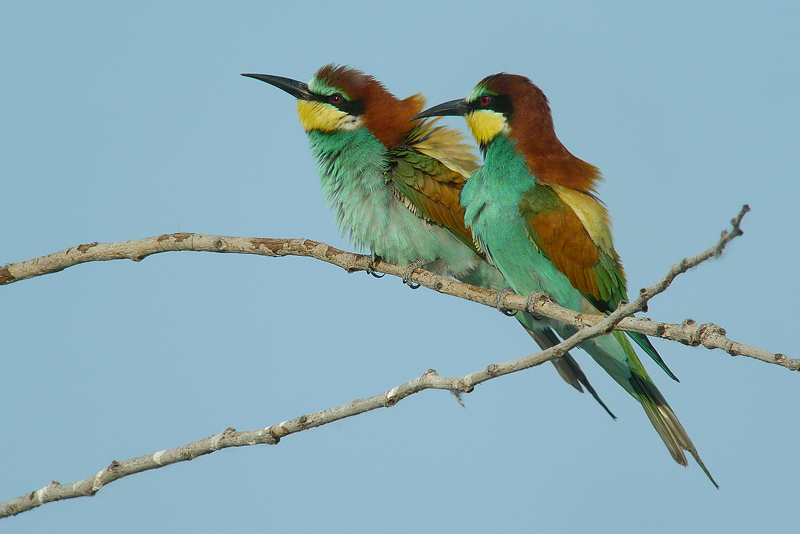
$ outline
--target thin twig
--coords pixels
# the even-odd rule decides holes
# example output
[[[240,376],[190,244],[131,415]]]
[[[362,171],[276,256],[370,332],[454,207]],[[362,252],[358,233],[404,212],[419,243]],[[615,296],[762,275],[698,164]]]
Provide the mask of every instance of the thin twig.
[[[361,399],[319,412],[309,414],[259,430],[239,432],[229,428],[220,433],[186,445],[122,461],[114,461],[94,475],[75,483],[61,484],[55,480],[40,489],[7,501],[0,503],[0,518],[16,515],[50,502],[94,495],[104,486],[121,478],[175,463],[187,461],[226,448],[262,444],[275,445],[286,436],[380,408],[391,407],[406,397],[428,389],[439,389],[459,393],[471,393],[476,385],[494,378],[539,365],[562,355],[584,341],[608,333],[618,319],[611,316],[594,327],[583,329],[564,341],[543,351],[520,359],[492,365],[462,377],[451,378],[439,376],[435,370],[429,369],[421,376],[378,395],[365,399]]]

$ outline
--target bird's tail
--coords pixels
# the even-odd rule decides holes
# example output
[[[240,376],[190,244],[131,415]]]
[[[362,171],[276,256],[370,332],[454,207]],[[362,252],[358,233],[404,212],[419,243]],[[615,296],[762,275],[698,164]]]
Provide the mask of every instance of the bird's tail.
[[[593,387],[577,362],[568,352],[564,356],[551,360],[562,379],[579,391],[583,393],[584,387],[610,416],[616,421],[616,417],[601,399]],[[541,329],[535,331],[524,325],[523,326],[529,334],[543,350],[551,347],[557,345],[560,341],[553,330],[549,328]]]
[[[594,339],[581,345],[624,389],[640,402],[652,424],[667,447],[674,460],[684,466],[688,465],[684,451],[689,452],[715,487],[719,487],[704,464],[686,431],[665,399],[650,378],[635,353],[629,341],[622,332],[616,331],[610,335]],[[620,345],[624,352],[619,351]]]
[[[639,400],[652,424],[666,445],[675,461],[684,466],[689,465],[683,451],[689,452],[712,483],[718,489],[720,488],[704,464],[690,438],[675,414],[660,392],[652,382],[644,380],[635,374],[631,378],[630,382],[636,392]]]

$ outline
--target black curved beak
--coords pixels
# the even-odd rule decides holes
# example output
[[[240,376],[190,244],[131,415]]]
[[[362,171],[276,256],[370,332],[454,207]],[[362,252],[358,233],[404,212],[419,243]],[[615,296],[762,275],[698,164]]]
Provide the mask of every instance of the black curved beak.
[[[416,120],[429,117],[440,116],[461,116],[465,115],[470,111],[464,99],[457,99],[434,106],[425,110],[411,118],[411,120]]]
[[[306,83],[284,77],[264,74],[242,73],[242,76],[250,77],[270,84],[288,93],[298,99],[303,100],[312,100],[313,96]]]

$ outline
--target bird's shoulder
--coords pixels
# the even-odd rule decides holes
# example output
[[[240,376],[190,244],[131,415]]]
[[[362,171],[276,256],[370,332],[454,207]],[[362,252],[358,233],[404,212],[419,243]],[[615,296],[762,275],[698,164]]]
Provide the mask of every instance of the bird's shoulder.
[[[541,183],[523,193],[520,200],[519,209],[532,242],[569,280],[574,287],[579,290],[604,311],[615,306],[625,295],[625,278],[623,269],[612,242],[609,216],[604,206],[594,195],[557,185]]]
[[[389,161],[387,179],[409,209],[430,221],[448,228],[463,241],[472,244],[471,232],[464,226],[464,209],[459,202],[463,187],[470,175],[478,166],[477,157],[460,132],[425,121],[410,132],[401,144],[389,150]]]

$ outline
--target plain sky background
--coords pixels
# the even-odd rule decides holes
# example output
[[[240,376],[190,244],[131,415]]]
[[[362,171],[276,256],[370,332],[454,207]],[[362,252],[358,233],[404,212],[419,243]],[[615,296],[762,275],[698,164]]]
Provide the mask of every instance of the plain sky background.
[[[785,2],[462,2],[251,2],[216,6],[210,3],[6,2],[0,13],[0,264],[27,260],[83,243],[127,240],[180,231],[259,237],[306,237],[349,249],[326,206],[291,96],[239,73],[262,72],[306,80],[326,62],[345,63],[373,74],[400,97],[424,91],[430,105],[464,96],[485,75],[505,71],[527,75],[550,96],[558,135],[574,154],[600,167],[606,179],[599,192],[614,218],[615,240],[634,291],[659,279],[672,263],[710,247],[745,202],[752,206],[739,237],[722,257],[682,276],[649,306],[651,319],[680,323],[685,318],[722,325],[733,340],[798,357],[797,315],[800,40],[800,3]],[[682,383],[673,383],[649,361],[645,362],[722,488],[715,491],[695,464],[684,470],[673,462],[641,409],[581,351],[575,353],[600,394],[620,419],[614,423],[591,398],[566,387],[549,365],[492,381],[465,397],[466,410],[445,392],[423,392],[395,406],[286,438],[277,446],[238,448],[116,481],[93,497],[54,503],[0,522],[2,532],[235,532],[279,529],[284,532],[796,532],[800,485],[799,374],[744,358],[657,340],[653,341]],[[411,291],[395,278],[373,279],[309,259],[168,252],[145,260],[88,264],[0,288],[0,501],[38,489],[54,479],[64,483],[85,479],[110,463],[188,443],[230,428],[255,429],[388,390],[432,368],[451,377],[536,351],[517,324],[496,311],[425,290]]]

